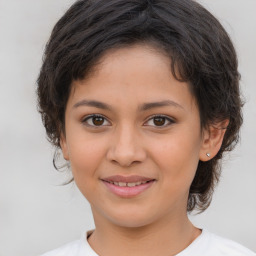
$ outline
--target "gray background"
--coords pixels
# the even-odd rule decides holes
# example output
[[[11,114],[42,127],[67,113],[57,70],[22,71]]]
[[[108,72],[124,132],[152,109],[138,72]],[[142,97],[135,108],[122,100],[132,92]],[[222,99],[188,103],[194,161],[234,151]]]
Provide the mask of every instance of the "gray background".
[[[93,221],[88,203],[83,199],[74,184],[65,187],[59,186],[69,175],[64,173],[57,173],[52,166],[52,155],[54,151],[46,140],[44,131],[39,115],[36,110],[36,99],[35,95],[36,81],[41,62],[44,46],[55,23],[73,1],[67,0],[0,0],[0,84],[1,88],[0,99],[0,234],[0,256],[33,256],[59,246],[67,242],[79,238],[82,231],[93,228]],[[217,189],[211,206],[204,214],[191,217],[195,224],[218,234],[235,240],[256,251],[256,185],[256,172],[255,168],[256,150],[256,88],[255,83],[256,61],[256,0],[202,0],[203,5],[215,14],[230,34],[238,51],[242,79],[241,83],[244,96],[247,102],[244,108],[244,125],[241,132],[242,138],[241,142],[236,149],[224,162],[222,179]]]

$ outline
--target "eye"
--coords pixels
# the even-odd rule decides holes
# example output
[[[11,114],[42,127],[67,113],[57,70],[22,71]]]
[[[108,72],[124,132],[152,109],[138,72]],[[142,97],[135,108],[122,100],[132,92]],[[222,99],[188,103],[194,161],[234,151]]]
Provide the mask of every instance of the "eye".
[[[105,126],[109,126],[110,124],[109,120],[108,122],[107,120],[104,116],[100,115],[98,115],[94,114],[94,115],[87,116],[82,120],[82,124],[83,123],[88,126],[96,127]]]
[[[158,115],[156,115],[152,117],[146,122],[146,126],[164,127],[168,126],[174,123],[174,121],[170,118],[166,116]]]

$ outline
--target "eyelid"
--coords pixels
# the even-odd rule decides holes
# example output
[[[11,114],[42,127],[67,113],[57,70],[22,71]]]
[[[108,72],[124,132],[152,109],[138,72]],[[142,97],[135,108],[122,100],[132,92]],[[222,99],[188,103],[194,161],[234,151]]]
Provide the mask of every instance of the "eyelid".
[[[85,116],[84,116],[81,121],[83,124],[89,127],[96,128],[102,128],[100,127],[110,126],[111,123],[110,122],[104,115],[100,114],[90,114]],[[156,114],[154,115],[153,115],[148,118],[147,119],[145,123],[144,121],[144,126],[151,126],[159,128],[164,128],[171,125],[176,122],[174,119],[166,115],[160,114]],[[166,119],[168,122],[168,124],[164,124],[163,126],[151,125],[149,125],[145,124],[154,118],[157,118],[155,117],[160,117]],[[99,117],[104,119],[104,124],[106,120],[107,123],[108,121],[108,124],[107,125],[105,124],[97,126],[97,125],[90,124],[89,125],[87,121],[94,117]]]
[[[169,123],[162,126],[159,126],[155,125],[152,127],[163,128],[164,128],[173,124],[176,122],[174,119],[166,115],[160,114],[157,114],[150,116],[146,121],[144,124],[148,122],[154,118],[157,117],[165,118]],[[144,125],[147,126],[152,126],[150,125]]]
[[[107,126],[109,126],[109,124],[111,124],[109,120],[104,115],[100,114],[89,114],[91,115],[87,115],[83,117],[81,121],[82,123],[83,124],[89,127],[95,128],[99,128]],[[99,117],[104,119],[104,123],[106,120],[108,123],[108,125],[100,125],[100,126],[88,124],[87,122],[90,118],[94,118],[95,117]]]

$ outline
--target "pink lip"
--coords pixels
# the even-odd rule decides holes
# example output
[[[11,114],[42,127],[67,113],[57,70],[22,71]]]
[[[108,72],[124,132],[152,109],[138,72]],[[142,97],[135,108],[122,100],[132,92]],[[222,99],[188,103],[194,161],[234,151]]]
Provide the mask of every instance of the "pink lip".
[[[130,183],[141,182],[155,180],[152,178],[142,176],[134,175],[127,176],[117,175],[113,175],[115,176],[111,176],[104,178],[102,178],[103,181],[114,182],[124,182],[128,183],[128,182]]]
[[[134,197],[140,194],[151,187],[155,182],[156,181],[155,179],[139,176],[134,176],[136,175],[130,176],[125,176],[115,175],[117,176],[112,176],[102,179],[103,182],[108,189],[113,193],[118,196],[125,198],[129,198]],[[147,181],[147,183],[131,187],[126,186],[122,187],[109,182],[120,182],[131,183],[140,182],[142,181]]]

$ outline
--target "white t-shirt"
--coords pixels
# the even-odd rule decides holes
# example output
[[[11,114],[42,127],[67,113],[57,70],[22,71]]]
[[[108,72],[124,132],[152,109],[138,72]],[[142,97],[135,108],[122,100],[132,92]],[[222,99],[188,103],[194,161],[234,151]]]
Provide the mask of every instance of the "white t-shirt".
[[[243,246],[233,241],[221,237],[213,234],[205,230],[203,230],[200,236],[196,239],[184,250],[175,256],[256,256],[256,254]],[[67,244],[59,248],[49,252],[40,256],[99,256],[90,246],[86,238],[93,232],[88,230],[87,235],[83,234],[80,240],[75,241]]]

